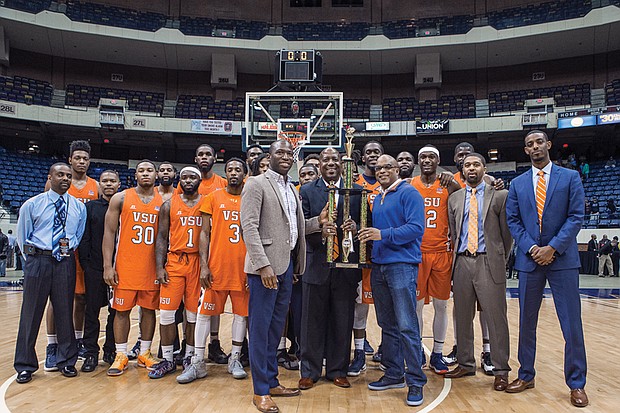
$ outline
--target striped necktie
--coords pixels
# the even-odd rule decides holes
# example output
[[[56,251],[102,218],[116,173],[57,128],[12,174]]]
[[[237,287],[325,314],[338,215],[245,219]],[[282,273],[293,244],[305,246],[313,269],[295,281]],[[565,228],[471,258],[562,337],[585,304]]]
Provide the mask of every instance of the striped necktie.
[[[470,204],[468,222],[468,227],[467,250],[472,254],[476,254],[478,247],[478,203],[476,195],[476,188],[471,188]]]
[[[536,195],[535,193],[539,227],[540,231],[542,232],[542,218],[545,204],[547,187],[546,186],[545,174],[542,170],[538,172],[539,177],[538,182],[536,186]]]
[[[61,196],[55,203],[55,213],[53,227],[52,250],[52,254],[56,260],[61,261],[63,258],[60,253],[60,239],[65,237],[66,209],[64,200]]]

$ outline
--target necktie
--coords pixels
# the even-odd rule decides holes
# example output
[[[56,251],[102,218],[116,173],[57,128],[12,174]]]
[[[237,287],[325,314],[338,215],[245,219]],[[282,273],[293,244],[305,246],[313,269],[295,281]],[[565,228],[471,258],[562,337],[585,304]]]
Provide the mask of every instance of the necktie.
[[[53,227],[52,250],[52,255],[60,262],[63,258],[60,253],[60,239],[65,236],[66,209],[64,200],[61,196],[55,203],[55,213]]]
[[[540,170],[538,173],[539,177],[538,182],[536,186],[536,195],[535,193],[538,218],[539,226],[541,232],[542,230],[542,217],[544,209],[546,197],[546,181],[544,175],[544,171]]]
[[[468,222],[468,228],[467,249],[471,254],[475,254],[478,249],[478,203],[476,195],[476,188],[472,188],[471,192],[470,201],[469,215]]]

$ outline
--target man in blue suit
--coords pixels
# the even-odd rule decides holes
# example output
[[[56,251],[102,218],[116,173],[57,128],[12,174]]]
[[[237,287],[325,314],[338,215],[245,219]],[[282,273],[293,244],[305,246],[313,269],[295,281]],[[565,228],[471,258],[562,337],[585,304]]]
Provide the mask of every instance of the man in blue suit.
[[[582,224],[584,213],[584,191],[578,172],[554,165],[550,160],[549,151],[551,143],[544,131],[532,130],[525,137],[525,152],[531,157],[532,169],[511,181],[506,210],[508,225],[517,246],[515,267],[519,272],[520,327],[519,332],[518,358],[521,366],[516,380],[507,387],[506,392],[517,393],[534,387],[537,321],[545,284],[548,280],[554,298],[554,302],[566,345],[564,366],[565,380],[570,390],[570,400],[575,407],[586,407],[589,402],[584,389],[586,381],[586,356],[581,317],[581,307],[579,291],[579,274],[580,262],[576,238]]]

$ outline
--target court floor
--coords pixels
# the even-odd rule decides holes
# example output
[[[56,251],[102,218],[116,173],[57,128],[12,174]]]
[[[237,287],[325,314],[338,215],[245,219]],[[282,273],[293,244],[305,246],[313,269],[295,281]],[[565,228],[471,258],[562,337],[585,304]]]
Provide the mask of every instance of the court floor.
[[[64,378],[57,372],[44,372],[42,368],[46,345],[45,326],[41,328],[36,350],[42,365],[30,383],[21,385],[14,382],[13,357],[22,296],[20,287],[15,286],[0,287],[0,313],[3,317],[0,332],[0,412],[82,411],[107,412],[257,412],[251,402],[252,390],[251,379],[235,380],[227,373],[226,366],[209,364],[209,377],[186,385],[177,384],[174,373],[156,381],[148,378],[146,370],[138,367],[132,361],[126,373],[119,377],[106,377],[107,364],[101,363],[94,373],[80,373],[77,378]],[[564,412],[577,409],[569,404],[569,391],[563,380],[563,341],[551,297],[547,296],[543,303],[539,319],[536,387],[519,394],[498,393],[492,389],[493,377],[485,376],[479,368],[476,376],[452,380],[444,379],[430,370],[425,370],[429,380],[424,389],[424,404],[416,409],[405,405],[406,388],[377,392],[369,391],[366,386],[383,374],[367,356],[367,371],[351,379],[351,389],[341,389],[326,381],[320,381],[313,389],[303,392],[300,397],[276,399],[282,412],[392,412],[397,411],[430,412]],[[614,375],[620,322],[619,279],[582,276],[582,313],[588,357],[588,382],[586,388],[591,404],[580,412],[616,412],[620,403],[620,394]],[[516,378],[517,361],[518,304],[515,281],[511,279],[508,283],[508,314],[511,336],[511,367],[510,380]],[[230,350],[230,329],[232,317],[229,313],[222,315],[220,335],[225,352]],[[368,324],[368,339],[375,348],[381,339],[374,312],[371,308]],[[432,306],[425,306],[424,345],[431,347]],[[296,386],[300,373],[280,368],[280,381],[287,386]],[[137,333],[137,314],[134,310],[129,344],[134,343]],[[451,319],[444,353],[449,352],[454,341]],[[481,352],[480,329],[476,321],[476,354]],[[156,332],[153,350],[159,339]]]

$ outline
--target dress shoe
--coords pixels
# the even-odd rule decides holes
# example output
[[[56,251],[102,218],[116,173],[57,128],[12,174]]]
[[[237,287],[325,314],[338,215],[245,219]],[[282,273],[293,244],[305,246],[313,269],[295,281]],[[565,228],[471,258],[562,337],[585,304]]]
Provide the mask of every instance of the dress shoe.
[[[287,388],[281,385],[278,385],[278,386],[270,389],[270,396],[275,397],[286,397],[299,396],[301,393],[299,389],[295,389]]]
[[[76,368],[73,366],[65,366],[60,369],[61,374],[66,377],[76,377],[78,373],[77,372]]]
[[[519,393],[527,389],[530,389],[535,387],[535,382],[534,380],[530,381],[525,381],[520,379],[516,379],[506,387],[505,391],[508,393]]]
[[[32,379],[32,372],[28,371],[22,371],[17,375],[16,382],[20,384],[24,384],[30,382]]]
[[[350,388],[351,386],[350,382],[348,381],[347,377],[336,377],[335,379],[334,377],[333,383],[337,386],[343,388]]]
[[[299,381],[298,386],[300,390],[306,390],[311,389],[314,385],[314,381],[310,378],[308,378],[302,377]]]
[[[253,403],[260,412],[267,413],[276,413],[280,411],[274,401],[272,400],[271,396],[267,395],[263,396],[255,395],[253,397]]]
[[[473,376],[477,373],[474,371],[470,371],[460,366],[459,366],[444,375],[445,378],[454,379],[463,377],[468,376]]]
[[[588,398],[584,389],[572,389],[570,393],[570,396],[571,404],[576,407],[586,407],[589,403],[589,402]]]
[[[506,375],[496,375],[494,379],[494,384],[493,386],[494,390],[499,391],[505,391],[508,385],[508,376]]]
[[[98,364],[98,357],[94,355],[87,355],[85,360],[81,368],[82,373],[83,372],[93,372],[96,368]]]

